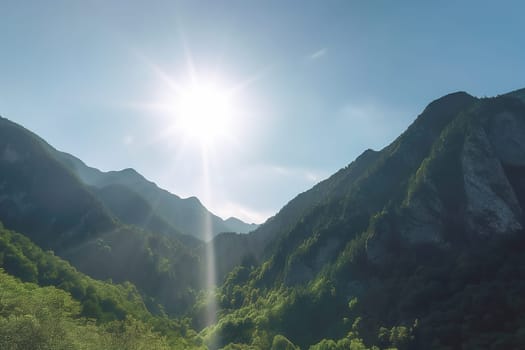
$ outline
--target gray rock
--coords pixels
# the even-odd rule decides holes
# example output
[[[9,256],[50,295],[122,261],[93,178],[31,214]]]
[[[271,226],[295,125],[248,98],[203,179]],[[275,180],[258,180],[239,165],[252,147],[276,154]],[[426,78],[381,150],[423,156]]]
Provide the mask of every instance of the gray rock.
[[[521,215],[521,209],[513,189],[507,179],[497,153],[503,157],[514,158],[515,154],[509,151],[513,138],[493,137],[493,144],[498,146],[493,148],[484,129],[478,126],[472,126],[466,136],[463,149],[461,162],[463,171],[465,192],[467,200],[466,207],[466,225],[469,232],[484,235],[510,233],[523,228],[520,221]],[[505,120],[508,116],[502,115]]]

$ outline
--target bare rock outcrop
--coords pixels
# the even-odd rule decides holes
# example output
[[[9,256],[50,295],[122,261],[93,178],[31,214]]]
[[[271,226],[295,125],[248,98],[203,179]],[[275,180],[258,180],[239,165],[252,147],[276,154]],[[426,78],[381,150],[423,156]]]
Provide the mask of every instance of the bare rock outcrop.
[[[510,158],[515,158],[516,154],[508,150],[512,148],[511,139],[497,137],[493,139],[498,147],[493,147],[484,129],[480,127],[474,127],[469,130],[465,140],[462,157],[462,163],[466,201],[466,225],[469,232],[483,235],[498,234],[514,232],[522,228],[521,219],[521,209],[513,189],[506,176],[498,153]],[[497,154],[495,148],[499,150]]]

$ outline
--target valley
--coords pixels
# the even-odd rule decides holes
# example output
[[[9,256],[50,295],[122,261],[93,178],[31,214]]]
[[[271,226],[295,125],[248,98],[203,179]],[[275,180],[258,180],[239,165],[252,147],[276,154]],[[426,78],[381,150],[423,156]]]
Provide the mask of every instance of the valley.
[[[367,150],[340,170],[289,201],[279,212],[259,226],[231,218],[226,221],[207,210],[196,197],[183,198],[164,190],[132,169],[101,172],[69,154],[57,150],[37,135],[8,119],[0,118],[0,348],[11,349],[47,349],[316,349],[518,349],[525,341],[525,214],[525,89],[502,95],[481,99],[464,92],[450,93],[430,103],[401,135],[381,150]],[[214,252],[214,286],[209,282],[209,251]]]

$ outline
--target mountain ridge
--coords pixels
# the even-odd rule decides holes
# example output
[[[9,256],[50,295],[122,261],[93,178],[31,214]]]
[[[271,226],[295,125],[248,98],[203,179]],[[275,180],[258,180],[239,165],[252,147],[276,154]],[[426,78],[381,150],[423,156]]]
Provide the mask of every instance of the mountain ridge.
[[[171,231],[166,234],[158,233],[120,221],[117,215],[101,202],[94,191],[81,182],[79,178],[54,157],[53,150],[41,138],[17,124],[2,118],[0,122],[0,220],[8,229],[20,232],[44,250],[52,250],[59,256],[67,260],[80,271],[98,279],[111,279],[118,282],[131,281],[147,297],[148,307],[157,312],[163,309],[171,313],[181,313],[186,311],[195,296],[193,290],[199,288],[201,263],[191,248],[185,245],[192,241],[194,246],[202,244],[194,238],[182,235],[176,231]],[[3,257],[0,251],[0,264]]]
[[[207,220],[211,220],[212,226],[212,236],[222,232],[233,232],[246,233],[257,227],[252,224],[247,224],[240,220],[235,218],[236,221],[225,220],[208,211],[202,204],[198,198],[194,196],[183,198],[159,187],[157,184],[148,180],[134,169],[128,168],[118,171],[112,171],[104,172],[86,165],[83,161],[70,154],[63,152],[57,152],[55,157],[78,176],[85,184],[99,189],[112,185],[121,185],[143,197],[148,203],[154,213],[175,229],[183,233],[202,240],[207,240],[209,235],[204,232],[208,229],[203,223]]]
[[[257,330],[269,326],[271,330],[303,348],[318,349],[336,349],[335,344],[353,341],[403,349],[519,348],[523,338],[516,335],[524,325],[522,302],[508,298],[525,293],[521,270],[525,264],[521,248],[525,243],[523,209],[525,205],[525,102],[514,96],[504,95],[492,98],[476,98],[463,91],[444,96],[430,103],[403,134],[380,151],[366,151],[348,166],[289,202],[280,212],[238,243],[254,250],[250,255],[258,258],[258,264],[239,255],[240,265],[227,275],[221,290],[221,322],[206,329],[207,338],[222,345],[230,343],[256,344]],[[265,249],[252,244],[272,225],[281,233]],[[219,235],[214,241],[221,247]],[[397,331],[404,334],[398,341]],[[223,239],[236,240],[235,235]],[[241,326],[255,324],[251,328]]]
[[[115,228],[115,223],[110,214],[78,180],[59,162],[54,159],[47,149],[47,145],[41,138],[7,119],[0,118],[0,180],[2,192],[0,203],[0,212],[5,225],[23,232],[28,235],[41,246],[49,247],[48,237],[55,237],[55,244],[67,246],[69,238],[73,236],[84,235],[89,239],[90,231],[109,231]],[[79,216],[83,218],[81,224],[68,219]],[[28,216],[32,217],[32,221],[24,220]]]
[[[243,239],[243,246],[247,247],[246,251],[238,250],[229,255],[230,262],[222,262],[227,268],[223,271],[219,270],[219,277],[248,256],[253,257],[257,260],[262,261],[270,256],[278,239],[281,234],[295,225],[305,213],[312,210],[331,196],[342,198],[349,195],[348,191],[352,188],[352,184],[366,173],[371,171],[371,167],[385,166],[385,155],[398,153],[398,147],[410,147],[410,144],[421,142],[428,145],[428,140],[436,137],[434,129],[441,128],[454,117],[454,113],[446,113],[442,115],[443,110],[451,108],[456,112],[475,100],[475,98],[463,91],[459,91],[446,95],[431,102],[402,135],[409,137],[401,142],[402,136],[397,137],[390,145],[384,147],[380,152],[369,149],[365,151],[346,167],[341,169],[328,178],[320,182],[308,190],[298,195],[288,203],[274,216],[270,218],[256,230],[249,234],[247,241]],[[219,252],[227,250],[220,234],[212,243]],[[430,145],[423,147],[418,143],[418,149],[422,152],[430,147]],[[401,162],[415,162],[415,159],[400,159]],[[370,193],[376,192],[379,188],[369,188]],[[381,185],[387,188],[396,188],[390,185]],[[226,240],[231,242],[231,236]]]
[[[46,203],[55,199],[52,195],[44,198],[17,196],[19,187],[31,192],[31,185],[38,179],[36,190],[52,183],[52,170],[69,181],[80,199],[87,197],[93,204],[77,211],[100,210],[114,226],[109,232],[87,230],[86,239],[59,252],[81,270],[100,279],[113,278],[116,282],[131,281],[139,287],[148,309],[191,317],[191,323],[199,332],[202,343],[210,349],[241,349],[300,348],[314,350],[347,348],[370,349],[518,349],[525,342],[525,214],[525,103],[518,91],[491,98],[476,98],[464,92],[448,94],[431,102],[399,137],[379,151],[366,150],[350,164],[291,200],[273,217],[249,234],[221,233],[210,242],[192,249],[176,238],[178,232],[159,234],[150,231],[170,230],[170,225],[154,212],[146,200],[121,184],[88,187],[77,179],[67,167],[53,159],[35,138],[16,138],[25,134],[5,131],[0,125],[0,141],[0,207],[0,220],[15,211],[5,209],[35,207],[41,211],[39,224],[50,226]],[[215,248],[218,287],[206,294],[197,280],[203,272],[205,256],[209,248]],[[129,183],[147,181],[131,169],[109,174]],[[137,229],[147,217],[151,229]],[[83,217],[75,212],[68,216],[75,222]],[[4,264],[4,254],[0,250],[0,264]],[[60,231],[50,238],[60,240]],[[34,275],[31,268],[21,270]],[[97,201],[104,197],[105,206]]]

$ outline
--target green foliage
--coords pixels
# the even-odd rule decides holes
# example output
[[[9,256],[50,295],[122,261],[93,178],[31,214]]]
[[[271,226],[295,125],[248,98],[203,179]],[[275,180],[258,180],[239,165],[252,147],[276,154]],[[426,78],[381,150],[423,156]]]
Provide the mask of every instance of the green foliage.
[[[135,332],[141,336],[151,334],[147,329],[154,329],[166,336],[170,348],[195,348],[199,343],[197,334],[189,328],[187,322],[171,320],[164,317],[153,317],[148,311],[140,294],[135,286],[128,282],[117,284],[99,281],[80,273],[65,261],[56,256],[51,252],[44,252],[23,235],[5,229],[0,225],[0,265],[9,273],[29,282],[35,282],[42,286],[56,286],[44,288],[28,287],[31,291],[59,291],[53,294],[62,295],[64,300],[75,299],[75,310],[70,313],[76,317],[80,316],[95,320],[99,328],[109,327],[108,331],[113,337],[104,340],[105,346],[114,343],[109,349],[118,349],[125,348]],[[42,321],[20,316],[5,315],[13,319],[5,326],[41,330],[37,331],[45,334],[47,330],[36,327]],[[69,312],[68,307],[58,305],[56,311]],[[5,291],[0,283],[0,300]],[[93,326],[86,321],[85,327],[89,328]],[[138,340],[134,343],[135,348],[139,349]],[[143,349],[149,349],[145,340]],[[13,307],[20,307],[13,301]],[[26,266],[22,270],[19,266]]]
[[[79,303],[73,300],[69,294],[53,287],[39,287],[34,284],[20,282],[0,269],[0,348],[7,350],[30,349],[54,350],[99,349],[113,350],[122,349],[153,349],[160,350],[169,349],[166,338],[152,331],[150,327],[142,322],[130,317],[122,321],[113,321],[103,325],[97,326],[93,321],[79,317],[81,307]]]
[[[362,339],[359,338],[356,333],[350,332],[347,336],[343,338],[336,341],[329,339],[323,339],[318,343],[309,347],[309,350],[379,350],[379,348],[375,346],[369,347],[365,346]]]
[[[411,334],[411,329],[405,326],[396,326],[398,327],[393,327],[390,331],[390,335],[389,340],[392,345],[396,347],[402,348],[406,348],[410,342],[413,338]]]
[[[146,296],[145,300],[149,309],[160,313],[164,311],[171,315],[181,315],[190,309],[195,301],[195,290],[199,288],[201,281],[200,263],[198,258],[193,252],[176,240],[167,236],[139,230],[138,228],[123,226],[104,235],[98,239],[86,243],[62,255],[81,271],[99,280],[106,280],[110,279],[118,283],[131,282]]]
[[[54,286],[69,293],[77,300],[81,302],[81,312],[84,316],[94,318],[100,321],[121,320],[129,314],[144,320],[149,314],[136,288],[130,283],[119,285],[98,281],[80,273],[68,263],[56,256],[51,252],[45,252],[36,246],[27,238],[20,234],[0,227],[0,265],[10,274],[19,278],[24,281],[37,283],[43,286]]]
[[[273,338],[273,340],[271,350],[297,350],[298,348],[291,342],[285,337],[279,334]]]

